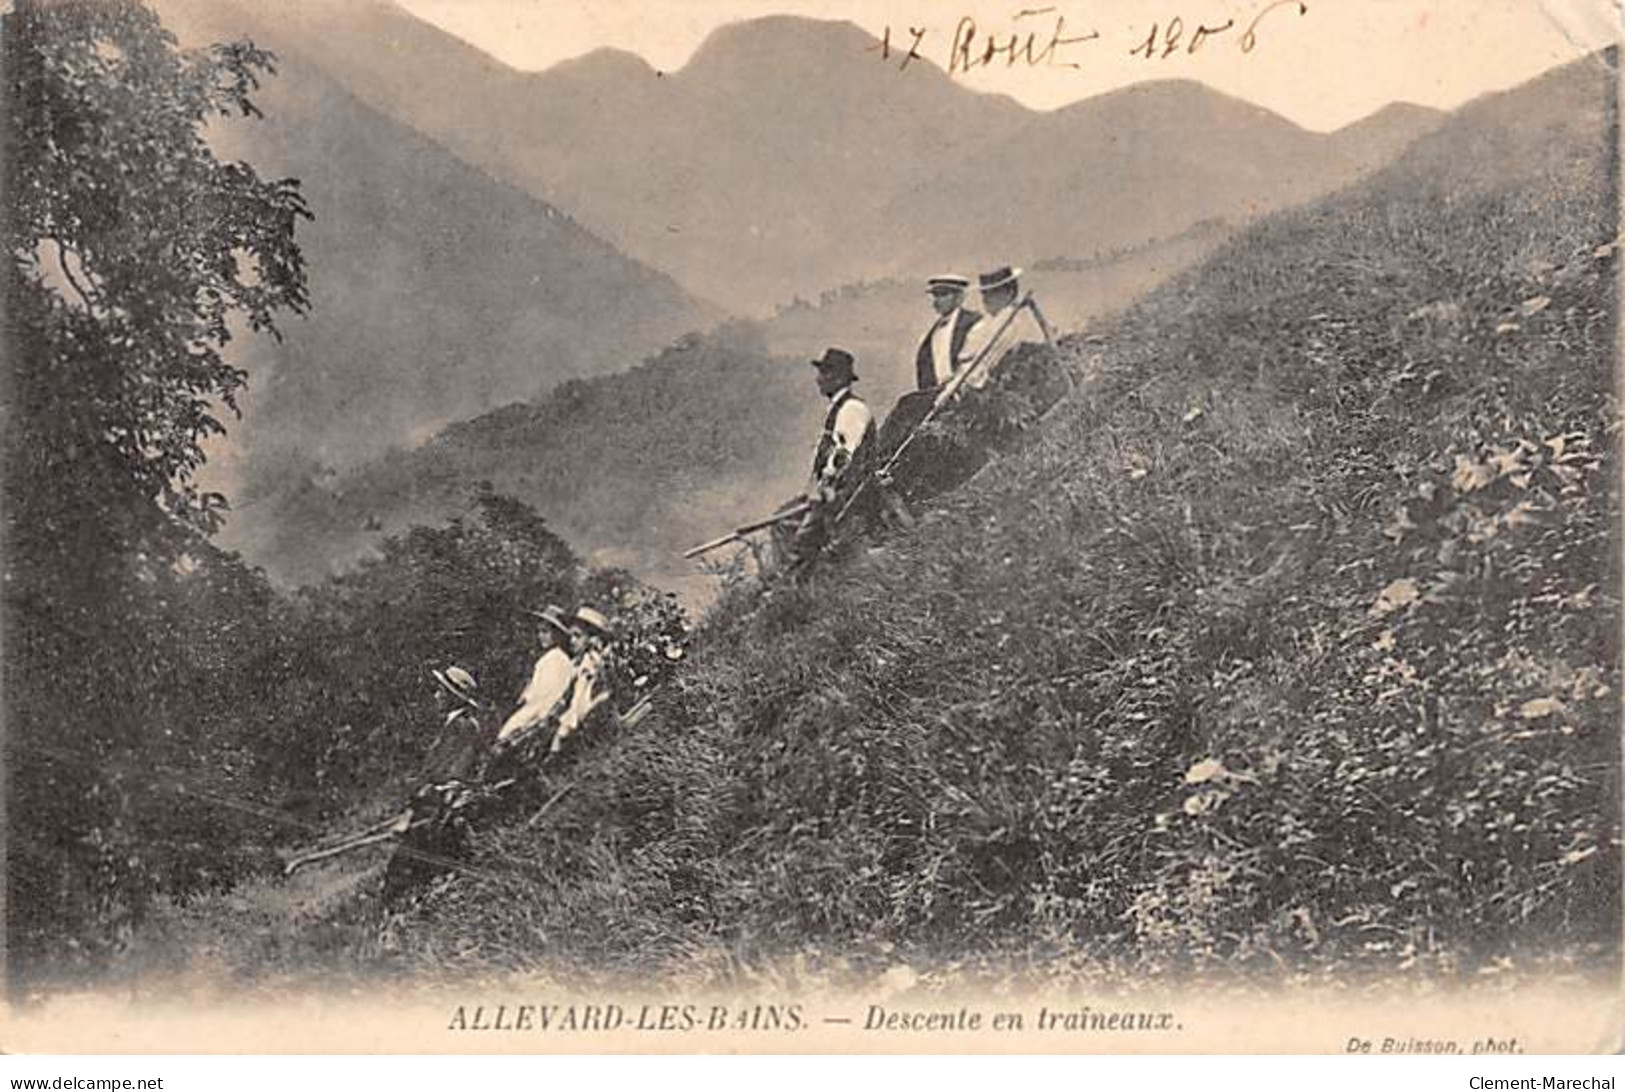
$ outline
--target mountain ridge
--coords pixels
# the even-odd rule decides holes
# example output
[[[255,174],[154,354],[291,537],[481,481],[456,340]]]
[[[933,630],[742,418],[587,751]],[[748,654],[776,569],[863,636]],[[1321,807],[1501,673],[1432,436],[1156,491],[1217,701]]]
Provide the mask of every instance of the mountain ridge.
[[[951,238],[933,246],[919,242],[943,234],[943,223],[966,225],[971,238],[954,264],[983,260],[981,239],[1004,227],[998,217],[982,231],[986,201],[950,220],[941,200],[915,211],[908,197],[925,192],[986,193],[990,171],[976,159],[996,144],[1002,171],[1033,201],[1013,252],[1062,225],[1064,244],[1046,253],[1093,251],[1096,235],[1113,245],[1136,241],[1119,230],[1139,214],[1129,196],[1158,206],[1154,236],[1183,228],[1177,208],[1190,192],[1210,195],[1189,223],[1216,215],[1236,219],[1336,188],[1370,166],[1371,156],[1349,158],[1329,136],[1313,134],[1256,105],[1217,107],[1229,98],[1189,80],[1179,96],[1226,124],[1228,137],[1250,147],[1286,141],[1252,171],[1243,156],[1145,147],[1143,168],[1111,185],[1112,144],[1098,132],[1076,134],[1073,120],[1163,95],[1113,92],[1054,111],[1033,111],[1006,97],[972,90],[929,63],[898,73],[872,53],[875,40],[855,24],[779,15],[717,27],[680,69],[657,73],[630,51],[602,49],[533,73],[508,69],[427,23],[406,29],[416,17],[393,5],[363,9],[325,34],[317,22],[272,25],[242,17],[274,45],[307,54],[366,100],[443,142],[459,155],[559,206],[623,250],[733,313],[761,316],[794,296],[869,278],[900,275],[957,255]],[[423,80],[401,74],[396,54],[350,49],[346,43],[365,33],[399,42]],[[1104,173],[1103,191],[1120,197],[1082,209],[1068,198],[1072,189]],[[1064,170],[1042,161],[1051,147],[1074,150]],[[1273,185],[1283,163],[1304,181]],[[1132,123],[1093,127],[1136,136]],[[1413,114],[1405,122],[1421,131],[1429,119]],[[372,17],[377,31],[357,30]],[[1334,170],[1314,165],[1328,155]]]

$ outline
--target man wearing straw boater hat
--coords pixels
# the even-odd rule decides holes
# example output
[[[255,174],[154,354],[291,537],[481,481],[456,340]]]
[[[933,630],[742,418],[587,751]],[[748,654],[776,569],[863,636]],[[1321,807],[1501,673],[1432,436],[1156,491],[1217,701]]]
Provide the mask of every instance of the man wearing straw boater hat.
[[[453,664],[443,670],[433,669],[430,673],[437,684],[436,703],[446,713],[440,734],[431,748],[416,789],[405,811],[391,822],[388,831],[398,842],[397,851],[391,858],[384,878],[383,901],[393,907],[406,898],[415,898],[444,867],[443,862],[466,856],[471,832],[464,812],[475,796],[475,787],[484,775],[490,741],[478,718],[482,708],[473,674]],[[357,845],[377,840],[378,834],[357,841]]]
[[[970,279],[958,274],[946,273],[927,278],[927,290],[936,318],[919,345],[916,356],[916,373],[917,389],[922,391],[934,390],[949,381],[964,359],[964,348],[967,335],[982,317],[981,313],[963,306]]]
[[[1041,326],[1036,312],[1030,307],[1022,307],[1022,313],[1011,315],[1009,311],[1023,304],[1019,280],[1022,269],[1005,266],[979,275],[978,283],[985,314],[968,333],[963,350],[962,361],[975,361],[975,370],[966,380],[966,385],[976,389],[982,388],[1009,350],[1024,341],[1048,342],[1050,336]],[[997,334],[1000,342],[990,348],[989,344]]]
[[[425,878],[435,873],[422,854],[446,858],[466,847],[467,827],[461,813],[475,795],[474,790],[485,774],[491,739],[481,720],[483,709],[474,675],[457,665],[429,670],[435,685],[435,705],[444,718],[420,768],[416,787],[405,809],[362,832],[293,856],[285,861],[285,872],[290,875],[303,866],[372,845],[395,841],[409,850],[392,856],[386,875],[384,899],[391,904],[402,894],[416,889]]]
[[[886,452],[894,450],[919,424],[930,411],[942,389],[966,363],[965,348],[967,338],[983,315],[965,306],[965,297],[971,281],[967,277],[954,273],[944,273],[927,278],[927,291],[936,318],[918,346],[915,359],[916,389],[901,395],[878,431],[879,449]]]
[[[573,637],[571,625],[555,607],[549,606],[540,611],[526,612],[538,620],[537,638],[542,651],[535,663],[531,677],[521,696],[520,705],[501,727],[497,737],[499,745],[509,746],[549,723],[564,710],[570,697],[576,670],[571,644]]]

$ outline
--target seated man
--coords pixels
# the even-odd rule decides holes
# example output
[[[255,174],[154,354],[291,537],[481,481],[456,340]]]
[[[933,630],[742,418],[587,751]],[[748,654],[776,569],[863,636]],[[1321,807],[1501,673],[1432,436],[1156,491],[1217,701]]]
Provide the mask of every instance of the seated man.
[[[918,392],[934,391],[952,378],[964,357],[964,347],[967,336],[983,316],[979,313],[964,306],[965,293],[969,286],[968,278],[955,274],[941,274],[927,279],[927,289],[936,318],[920,344],[916,356],[916,383]]]
[[[983,315],[963,306],[969,279],[956,274],[941,274],[927,279],[928,291],[937,318],[919,345],[916,355],[916,389],[901,396],[878,431],[879,451],[887,453],[895,450],[931,410],[943,385],[949,382],[963,364],[966,340]]]

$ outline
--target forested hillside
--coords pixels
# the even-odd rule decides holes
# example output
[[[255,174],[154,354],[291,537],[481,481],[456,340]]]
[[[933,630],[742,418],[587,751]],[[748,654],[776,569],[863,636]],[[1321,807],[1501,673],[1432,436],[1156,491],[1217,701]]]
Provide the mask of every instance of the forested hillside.
[[[882,416],[915,381],[913,353],[930,314],[920,282],[898,280],[835,288],[763,322],[738,322],[683,339],[624,373],[566,383],[543,398],[513,404],[448,426],[419,446],[397,448],[350,470],[330,470],[313,459],[281,465],[282,487],[247,495],[230,537],[282,584],[307,584],[344,571],[374,550],[381,534],[449,518],[466,504],[467,483],[484,480],[536,507],[591,560],[626,567],[645,580],[681,592],[694,604],[707,600],[716,583],[680,555],[685,548],[766,513],[771,506],[802,487],[823,411],[806,362],[834,343],[858,354],[862,393]],[[1114,311],[1212,251],[1234,228],[1214,222],[1144,249],[1039,263],[1025,280],[1057,327],[1073,330]]]
[[[565,384],[543,400],[514,404],[445,429],[417,448],[396,451],[348,474],[306,481],[275,500],[258,519],[265,530],[254,551],[273,573],[298,583],[345,571],[371,553],[384,533],[440,522],[465,508],[469,482],[485,481],[537,508],[595,563],[625,567],[669,587],[680,588],[700,575],[680,552],[802,488],[822,412],[806,359],[769,356],[758,328],[740,325],[686,338],[625,374]]]

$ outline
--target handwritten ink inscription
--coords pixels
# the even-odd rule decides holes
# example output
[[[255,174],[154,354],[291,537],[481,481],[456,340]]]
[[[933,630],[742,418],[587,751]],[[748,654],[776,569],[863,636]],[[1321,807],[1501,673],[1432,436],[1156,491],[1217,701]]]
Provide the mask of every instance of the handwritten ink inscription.
[[[982,67],[1013,66],[1083,69],[1087,50],[1112,47],[1098,28],[1085,29],[1068,21],[1066,14],[1055,6],[1022,9],[1015,13],[1008,28],[985,28],[967,15],[951,27],[911,26],[896,28],[885,26],[880,43],[870,48],[901,69],[928,59],[937,62],[951,75],[964,75]],[[1295,9],[1299,17],[1309,14],[1305,0],[1275,0],[1263,4],[1243,22],[1233,17],[1220,22],[1188,21],[1182,14],[1151,24],[1147,30],[1129,32],[1127,53],[1152,61],[1196,54],[1210,43],[1227,42],[1245,55],[1258,48],[1261,27],[1278,11]]]

